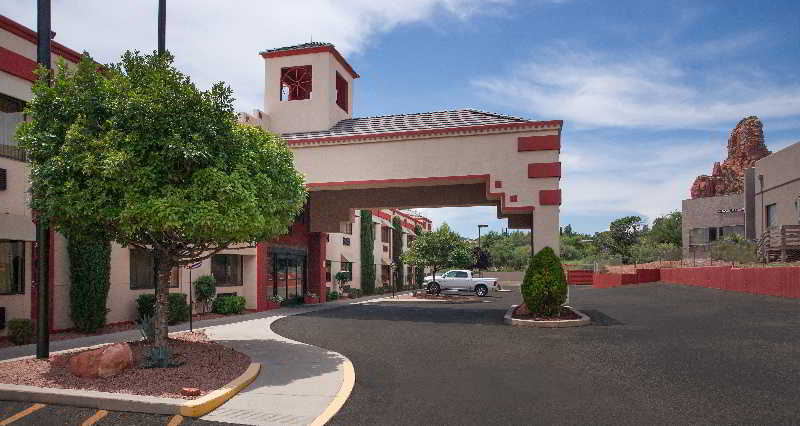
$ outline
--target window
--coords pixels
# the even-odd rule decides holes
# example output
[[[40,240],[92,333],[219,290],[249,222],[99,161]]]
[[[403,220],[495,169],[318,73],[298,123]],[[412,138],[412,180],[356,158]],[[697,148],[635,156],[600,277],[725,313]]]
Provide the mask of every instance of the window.
[[[717,240],[717,236],[718,236],[716,227],[710,227],[712,228],[708,228],[708,237],[707,241],[709,242],[713,242]]]
[[[130,289],[154,289],[153,272],[154,264],[153,259],[148,251],[138,248],[129,248]],[[170,278],[170,283],[169,287],[176,288],[179,284],[179,268],[175,268],[171,271]]]
[[[391,272],[391,268],[390,265],[382,265],[382,269],[381,267],[382,272],[381,277],[382,275],[382,281],[385,285],[389,283],[390,279]]]
[[[346,80],[336,71],[336,81],[335,85],[336,89],[336,104],[342,108],[346,113],[348,110],[348,84]]]
[[[216,280],[218,286],[236,286],[243,285],[242,277],[243,275],[243,264],[241,255],[223,254],[222,255],[218,254],[211,257],[211,271]]]
[[[23,111],[25,106],[25,102],[15,98],[0,94],[0,145],[9,145],[16,146],[17,144],[14,136],[17,128],[24,120],[24,115]]]
[[[776,209],[776,204],[772,204],[765,206],[765,222],[767,227],[770,228],[777,226]]]
[[[310,64],[303,66],[281,68],[280,95],[280,101],[288,101],[310,99],[312,90],[312,68]]]
[[[343,262],[345,261],[341,262],[341,268],[344,272],[345,271],[352,273],[353,262]]]
[[[351,222],[347,222],[345,223],[344,223],[340,226],[341,232],[345,234],[352,235],[353,231],[353,223]]]
[[[351,244],[350,238],[348,237],[343,237],[343,245],[348,246],[352,245]]]
[[[468,278],[468,275],[466,271],[455,271],[453,275],[455,279],[456,278]]]
[[[382,243],[389,243],[390,241],[390,228],[387,226],[382,226],[381,231],[381,239]]]
[[[0,241],[0,294],[22,294],[25,290],[25,243],[22,241]]]
[[[331,262],[330,260],[326,260],[325,263],[325,270],[326,282],[331,282]]]

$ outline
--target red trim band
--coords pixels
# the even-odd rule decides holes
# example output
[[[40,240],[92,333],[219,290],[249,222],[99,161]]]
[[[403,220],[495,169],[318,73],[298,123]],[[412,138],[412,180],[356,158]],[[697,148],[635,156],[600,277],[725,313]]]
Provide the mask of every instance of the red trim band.
[[[540,205],[561,205],[561,190],[559,189],[557,190],[540,190],[539,195],[539,199]]]
[[[524,130],[530,128],[537,128],[553,126],[562,126],[563,120],[553,120],[549,121],[530,121],[514,123],[507,123],[491,125],[482,125],[420,130],[383,133],[369,134],[363,134],[302,139],[286,140],[289,146],[316,143],[339,142],[352,140],[373,139],[389,139],[404,136],[426,136],[461,132],[487,130],[496,130],[515,129]]]
[[[18,36],[36,45],[37,43],[37,34],[36,32],[10,19],[3,15],[0,15],[0,28]],[[81,58],[81,54],[55,41],[51,41],[51,52],[68,60],[74,63],[78,63]]]
[[[512,202],[517,202],[518,200],[518,196],[516,195],[512,195],[509,197],[509,201]]]
[[[561,162],[551,162],[549,163],[532,163],[528,164],[528,178],[544,178],[561,177]]]
[[[560,135],[549,135],[545,136],[538,136],[518,137],[518,152],[531,151],[554,150],[560,150]]]
[[[354,79],[361,77],[333,46],[321,46],[319,47],[313,47],[301,49],[275,51],[271,52],[261,52],[260,55],[265,58],[272,58],[308,54],[329,52],[333,55]]]
[[[34,72],[38,63],[10,50],[0,47],[0,70],[7,73],[26,80],[32,82],[36,81],[36,76]]]

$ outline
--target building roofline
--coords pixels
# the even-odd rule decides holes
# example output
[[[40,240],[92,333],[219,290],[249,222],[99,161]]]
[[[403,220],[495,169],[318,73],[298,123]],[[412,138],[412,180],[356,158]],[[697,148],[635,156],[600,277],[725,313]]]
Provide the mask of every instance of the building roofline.
[[[327,52],[332,54],[352,77],[354,79],[359,78],[360,76],[331,43],[319,46],[291,49],[286,49],[282,50],[276,49],[263,51],[259,53],[264,59],[288,56],[301,55]]]
[[[360,140],[377,139],[390,139],[411,137],[438,136],[454,133],[487,131],[504,130],[516,130],[523,131],[530,128],[555,127],[560,129],[563,125],[563,120],[552,120],[548,121],[524,121],[512,123],[467,126],[457,127],[447,127],[431,129],[378,133],[368,133],[338,136],[330,136],[314,138],[300,139],[292,139],[286,140],[288,145],[325,144]]]
[[[18,36],[34,44],[37,44],[37,34],[36,32],[17,22],[12,20],[4,15],[0,15],[0,28]],[[51,52],[77,64],[81,60],[82,54],[63,45],[55,41],[51,41]]]

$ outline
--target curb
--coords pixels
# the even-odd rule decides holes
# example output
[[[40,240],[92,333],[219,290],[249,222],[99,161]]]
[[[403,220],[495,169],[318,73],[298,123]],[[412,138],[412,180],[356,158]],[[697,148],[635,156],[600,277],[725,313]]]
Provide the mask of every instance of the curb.
[[[259,373],[260,363],[251,363],[244,373],[230,382],[222,388],[210,392],[206,395],[195,400],[186,400],[175,398],[165,398],[141,395],[105,392],[76,389],[50,388],[22,385],[0,384],[0,400],[5,400],[85,407],[113,411],[121,411],[168,415],[180,414],[184,416],[195,417],[208,413],[232,397],[254,380]]]
[[[516,319],[512,317],[514,310],[520,305],[511,305],[504,315],[504,323],[514,326],[522,326],[544,328],[557,328],[576,327],[588,325],[591,323],[591,319],[585,314],[569,306],[565,306],[577,314],[581,318],[572,320],[559,320],[539,321],[519,319]]]
[[[342,384],[337,394],[323,413],[318,416],[311,424],[311,426],[321,426],[326,424],[343,406],[349,397],[353,389],[355,381],[355,373],[353,364],[349,359],[340,354],[344,358],[345,362],[343,364],[343,374],[344,376]]]

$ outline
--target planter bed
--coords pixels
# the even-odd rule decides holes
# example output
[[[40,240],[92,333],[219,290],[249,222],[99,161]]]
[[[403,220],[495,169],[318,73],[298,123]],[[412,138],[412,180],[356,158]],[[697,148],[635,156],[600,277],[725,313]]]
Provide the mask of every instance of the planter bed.
[[[166,398],[195,399],[224,386],[242,374],[251,364],[248,356],[209,340],[203,332],[171,334],[169,345],[174,360],[184,364],[173,368],[142,368],[141,364],[149,345],[143,341],[129,342],[134,358],[134,365],[115,376],[106,378],[81,378],[73,375],[66,369],[69,359],[82,351],[54,354],[47,361],[31,358],[5,362],[0,362],[0,383],[50,388],[85,390],[151,396]],[[194,396],[185,396],[181,394],[181,388],[198,388],[201,394]]]
[[[589,317],[581,312],[568,306],[563,307],[558,317],[539,317],[532,315],[526,311],[520,313],[522,305],[513,305],[507,311],[504,317],[504,322],[509,325],[549,328],[574,327],[587,325],[591,322]]]

